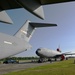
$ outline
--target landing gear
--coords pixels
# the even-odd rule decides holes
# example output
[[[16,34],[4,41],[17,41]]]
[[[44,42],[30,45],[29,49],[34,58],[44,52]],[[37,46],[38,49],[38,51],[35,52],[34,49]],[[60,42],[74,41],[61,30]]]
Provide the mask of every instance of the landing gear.
[[[49,58],[48,57],[48,62],[49,60],[51,64],[52,60]]]
[[[38,61],[38,63],[42,63],[43,62],[43,58],[40,58]]]
[[[57,58],[55,58],[55,61],[57,61]]]
[[[68,58],[65,59],[68,60]]]

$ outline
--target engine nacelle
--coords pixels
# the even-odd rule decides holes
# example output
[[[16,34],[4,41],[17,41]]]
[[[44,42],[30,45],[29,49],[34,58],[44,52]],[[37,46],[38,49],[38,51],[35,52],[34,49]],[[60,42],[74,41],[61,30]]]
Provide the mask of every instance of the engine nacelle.
[[[57,50],[58,52],[62,52],[61,51],[58,47]]]

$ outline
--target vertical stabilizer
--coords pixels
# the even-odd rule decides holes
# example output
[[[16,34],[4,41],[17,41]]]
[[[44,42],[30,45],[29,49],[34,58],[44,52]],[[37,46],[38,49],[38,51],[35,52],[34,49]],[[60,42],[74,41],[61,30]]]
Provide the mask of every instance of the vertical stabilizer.
[[[60,45],[59,45],[57,49],[58,52],[61,52]]]
[[[18,37],[19,38],[23,39],[28,42],[32,36],[32,34],[34,33],[36,26],[37,28],[40,27],[45,27],[54,26],[58,26],[56,24],[52,24],[44,23],[38,23],[30,22],[28,19],[24,24],[17,32],[14,36]]]
[[[29,22],[31,21],[27,20],[17,33],[16,32],[15,36],[25,40],[28,41],[29,41],[29,40],[32,35],[34,31],[34,27],[29,24]]]

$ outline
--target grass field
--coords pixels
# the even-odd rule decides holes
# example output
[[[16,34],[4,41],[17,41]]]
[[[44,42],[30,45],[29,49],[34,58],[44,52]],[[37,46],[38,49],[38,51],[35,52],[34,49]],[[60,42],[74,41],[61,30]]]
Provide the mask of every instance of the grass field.
[[[51,64],[47,64],[43,66],[32,68],[20,71],[16,72],[13,72],[6,74],[3,75],[75,75],[75,68],[74,59],[70,59],[68,60],[62,61],[53,63]],[[40,63],[39,62],[39,64],[40,64]]]

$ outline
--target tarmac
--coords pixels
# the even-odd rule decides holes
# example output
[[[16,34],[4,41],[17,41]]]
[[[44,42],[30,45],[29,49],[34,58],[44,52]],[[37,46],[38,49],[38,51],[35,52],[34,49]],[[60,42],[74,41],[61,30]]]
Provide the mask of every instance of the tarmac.
[[[44,65],[50,63],[50,62],[41,63],[33,62],[21,62],[18,64],[14,63],[16,64],[0,64],[0,75],[2,75],[10,72],[14,72],[27,69],[30,68],[31,68]]]

